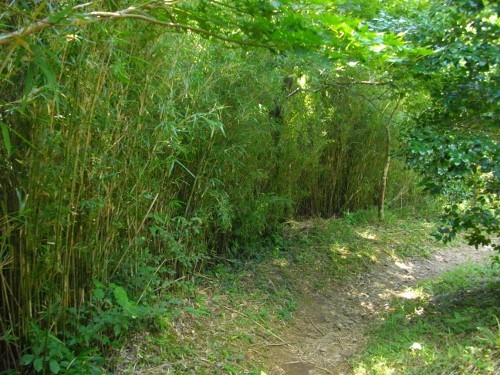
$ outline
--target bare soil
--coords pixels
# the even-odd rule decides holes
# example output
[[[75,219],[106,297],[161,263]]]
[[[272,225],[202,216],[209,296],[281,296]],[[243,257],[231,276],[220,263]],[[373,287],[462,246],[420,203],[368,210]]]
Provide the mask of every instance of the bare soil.
[[[407,258],[403,261],[386,256],[369,270],[345,284],[333,286],[328,292],[319,294],[311,293],[299,306],[293,323],[280,333],[281,343],[268,346],[269,354],[268,375],[285,375],[353,374],[349,359],[364,348],[368,340],[367,329],[382,318],[384,311],[388,309],[390,300],[394,297],[413,298],[411,288],[423,280],[437,277],[443,272],[466,262],[487,262],[492,252],[490,248],[481,248],[477,250],[470,247],[465,246],[457,248],[450,248],[439,251],[428,258]]]

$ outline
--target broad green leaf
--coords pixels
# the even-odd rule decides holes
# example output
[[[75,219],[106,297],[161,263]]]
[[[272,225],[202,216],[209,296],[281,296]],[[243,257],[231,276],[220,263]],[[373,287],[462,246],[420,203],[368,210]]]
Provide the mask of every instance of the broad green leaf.
[[[124,308],[129,308],[130,306],[130,301],[129,301],[127,293],[124,288],[120,286],[116,286],[113,290],[113,292],[114,296],[120,305]]]
[[[105,296],[105,293],[103,289],[99,288],[92,290],[92,292],[93,296],[98,300],[103,300]]]
[[[26,354],[28,355],[23,355],[20,360],[21,365],[28,365],[34,361],[35,356],[31,354]]]
[[[58,374],[60,370],[60,366],[59,363],[55,359],[51,359],[49,363],[49,365],[50,369],[53,374]]]
[[[36,372],[41,372],[43,368],[43,358],[38,358],[34,361],[33,365]]]
[[[104,289],[106,288],[104,284],[101,282],[97,280],[93,280],[93,283],[97,288]]]

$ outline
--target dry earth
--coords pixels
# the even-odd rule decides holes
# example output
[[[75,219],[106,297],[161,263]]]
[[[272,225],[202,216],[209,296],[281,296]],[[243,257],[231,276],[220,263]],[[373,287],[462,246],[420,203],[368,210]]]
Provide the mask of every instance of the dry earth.
[[[348,361],[353,355],[361,351],[368,341],[367,332],[368,327],[380,319],[391,298],[398,296],[411,299],[411,288],[419,281],[436,277],[443,272],[466,262],[485,262],[492,253],[488,248],[476,249],[464,246],[459,248],[444,249],[427,258],[406,258],[403,262],[387,256],[370,270],[345,284],[334,288],[325,293],[310,296],[299,308],[293,324],[279,335],[283,342],[268,347],[270,352],[268,366],[270,375],[309,375],[332,374],[352,374],[353,371]]]

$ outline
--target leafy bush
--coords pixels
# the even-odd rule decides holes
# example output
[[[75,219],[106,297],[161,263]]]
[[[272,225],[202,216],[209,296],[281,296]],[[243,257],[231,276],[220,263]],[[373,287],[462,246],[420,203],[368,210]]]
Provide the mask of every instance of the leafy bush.
[[[29,353],[22,355],[20,363],[24,366],[31,366],[36,373],[40,372],[56,374],[79,374],[83,373],[98,374],[105,372],[111,365],[104,360],[104,356],[111,347],[119,347],[122,343],[122,338],[131,330],[137,330],[144,329],[155,321],[161,324],[161,320],[167,317],[170,311],[163,307],[155,307],[139,304],[129,299],[128,295],[124,288],[113,283],[106,286],[100,282],[94,280],[94,287],[91,299],[78,310],[74,308],[69,309],[66,321],[65,330],[58,335],[52,333],[50,329],[43,329],[34,322],[29,333]]]

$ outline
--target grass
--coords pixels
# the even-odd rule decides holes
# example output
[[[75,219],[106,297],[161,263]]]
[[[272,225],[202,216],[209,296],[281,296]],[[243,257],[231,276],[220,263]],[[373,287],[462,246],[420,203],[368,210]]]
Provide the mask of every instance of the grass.
[[[345,218],[328,220],[318,219],[302,222],[289,222],[284,225],[281,235],[266,250],[266,255],[243,261],[229,261],[225,264],[219,264],[203,274],[198,274],[193,282],[180,282],[172,294],[178,301],[180,312],[165,320],[159,328],[134,338],[116,355],[122,358],[117,370],[122,373],[140,373],[147,368],[149,373],[181,372],[203,374],[227,373],[234,374],[259,374],[264,371],[269,346],[284,344],[285,339],[280,335],[286,325],[292,321],[297,307],[313,293],[324,291],[333,283],[348,282],[351,277],[365,271],[382,256],[400,257],[404,255],[424,256],[439,247],[429,235],[433,229],[432,225],[417,215],[402,211],[387,213],[387,221],[382,224],[377,221],[376,210],[347,214]]]
[[[284,245],[287,249],[286,256],[288,261],[299,267],[304,267],[306,272],[311,275],[311,280],[330,282],[334,280],[349,280],[349,277],[365,270],[372,264],[377,262],[382,254],[397,258],[409,256],[427,256],[443,245],[434,241],[430,234],[435,231],[435,224],[410,210],[403,210],[387,212],[385,223],[379,222],[376,210],[363,210],[355,213],[347,213],[343,219],[325,220],[319,219],[302,222],[291,222],[284,230]]]
[[[443,274],[438,280],[422,283],[416,292],[419,297],[413,300],[397,299],[393,301],[392,310],[385,318],[382,324],[373,329],[371,343],[356,363],[356,374],[497,374],[500,370],[500,326],[498,318],[500,313],[500,267],[473,265],[469,264]]]
[[[164,323],[163,327],[144,336],[138,336],[131,341],[126,349],[119,354],[124,362],[119,366],[119,372],[132,373],[140,373],[147,368],[149,373],[165,373],[166,369],[176,373],[181,372],[201,374],[227,373],[232,374],[246,373],[259,375],[262,365],[257,359],[264,357],[266,346],[281,343],[281,338],[277,333],[282,323],[290,320],[295,310],[294,295],[285,285],[276,286],[263,275],[259,276],[255,269],[250,271],[243,269],[252,267],[237,268],[219,265],[209,273],[197,276],[196,285],[191,284],[183,290],[179,289],[175,293],[183,306],[187,306],[177,315]]]

